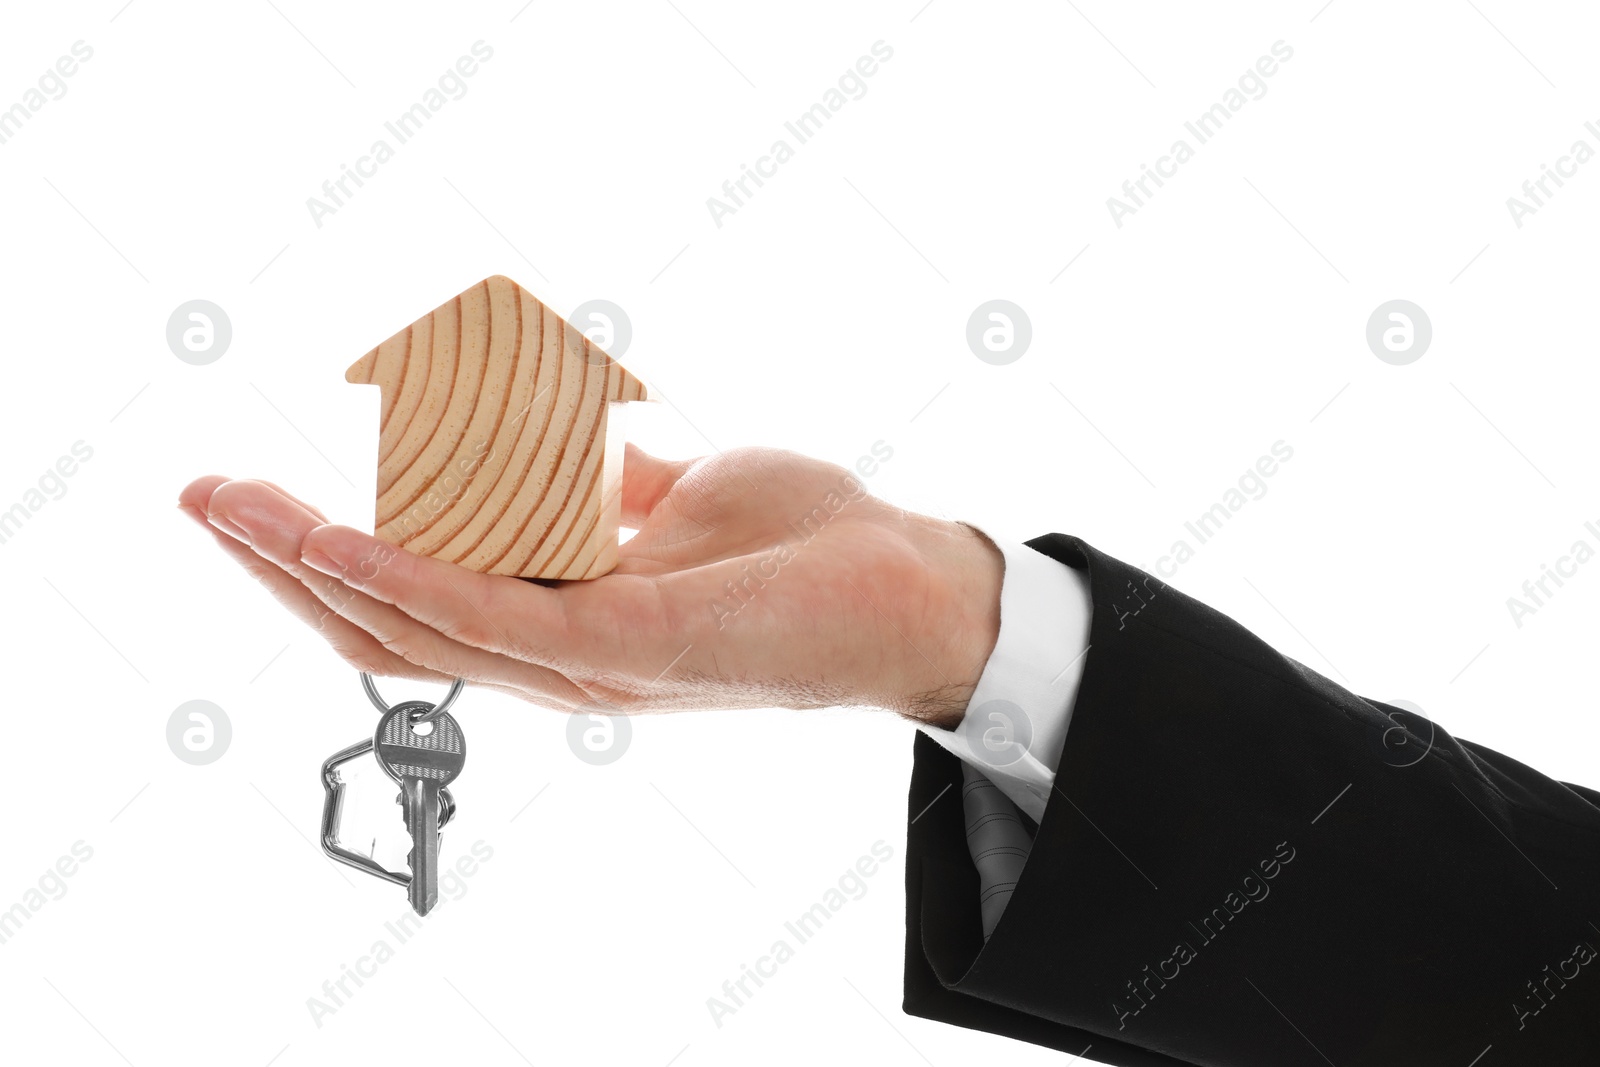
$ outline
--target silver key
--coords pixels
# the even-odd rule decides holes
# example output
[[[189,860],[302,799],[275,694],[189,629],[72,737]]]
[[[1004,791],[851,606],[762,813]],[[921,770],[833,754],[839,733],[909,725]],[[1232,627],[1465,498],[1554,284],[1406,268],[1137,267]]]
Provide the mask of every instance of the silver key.
[[[380,719],[372,747],[380,765],[400,786],[406,827],[412,837],[412,849],[408,857],[411,871],[408,893],[411,905],[419,915],[425,915],[436,905],[438,894],[438,859],[443,787],[455,779],[464,767],[465,745],[459,724],[446,712],[425,723],[414,722],[415,717],[432,709],[433,705],[422,701],[409,701],[396,705]]]

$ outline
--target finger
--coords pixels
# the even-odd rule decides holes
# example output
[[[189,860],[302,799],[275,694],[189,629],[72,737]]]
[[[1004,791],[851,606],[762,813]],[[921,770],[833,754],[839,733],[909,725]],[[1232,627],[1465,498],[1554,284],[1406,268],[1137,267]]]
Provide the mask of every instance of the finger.
[[[261,584],[296,617],[318,632],[341,658],[359,670],[389,676],[448,682],[448,676],[411,664],[384,647],[371,634],[327,609],[300,580],[260,555],[238,539],[215,528],[193,504],[180,505],[204,528],[220,548]]]
[[[259,483],[269,487],[285,498],[294,503],[318,518],[323,524],[330,521],[326,515],[320,509],[289,492],[282,487],[273,482],[258,478]]]
[[[179,493],[178,506],[191,513],[198,512],[203,521],[208,508],[210,497],[217,487],[229,480],[225,475],[207,475],[194,480]]]
[[[224,516],[214,515],[209,502],[216,489],[230,480],[226,476],[208,475],[194,480],[180,493],[178,506],[198,519],[227,534],[240,544],[249,545],[249,536],[246,531],[234,525]]]
[[[203,516],[209,511],[211,496],[218,487],[230,480],[227,476],[209,475],[194,480],[180,493],[179,506],[188,510],[198,509]],[[320,509],[296,496],[274,482],[263,480],[257,480],[316,516],[324,523],[330,521]]]
[[[354,623],[403,660],[427,669],[476,682],[511,684],[567,705],[581,700],[581,693],[566,678],[547,668],[496,655],[482,648],[463,643],[386,602],[358,591],[352,585],[317,572],[301,562],[301,543],[309,531],[324,525],[313,514],[259,481],[230,481],[214,489],[210,499],[210,514],[244,530],[254,551],[299,580],[327,609]],[[370,538],[373,544],[390,553],[397,551]],[[371,567],[372,556],[363,565]]]
[[[637,530],[677,481],[697,460],[668,460],[652,456],[629,441],[625,447],[622,489],[622,526]]]
[[[267,588],[293,614],[319,633],[344,662],[358,670],[377,676],[449,684],[456,677],[410,663],[386,648],[367,631],[327,609],[300,581],[231,536],[223,533],[201,519],[200,523],[220,548]],[[473,686],[494,690],[526,701],[533,698],[558,710],[579,710],[511,685],[478,681]]]
[[[201,515],[197,520],[222,550],[265,586],[293,614],[319,633],[340,658],[355,669],[378,676],[449,684],[457,676],[440,673],[409,662],[386,648],[367,631],[327,609],[300,580],[259,555],[235,538],[215,529]],[[543,694],[535,694],[516,686],[492,682],[476,681],[474,687],[491,689],[522,700],[533,700],[554,710],[577,711],[583,709],[563,704]]]
[[[208,531],[218,546],[261,583],[295,616],[319,633],[343,660],[360,670],[377,675],[448,683],[454,677],[411,662],[390,650],[365,629],[333,611],[302,580],[250,548],[236,533],[227,533],[211,521],[208,510],[212,494],[230,479],[212,474],[195,480],[180,494],[179,507]],[[523,699],[538,698],[541,702],[572,710],[546,693],[532,693],[512,685],[480,680],[475,683]],[[274,484],[265,482],[291,500],[299,501]],[[304,505],[311,512],[321,517],[320,510]]]
[[[543,641],[523,640],[528,633],[550,634],[564,627],[556,590],[504,576],[484,575],[441,560],[424,557],[389,545],[350,527],[324,524],[308,532],[299,546],[303,563],[338,582],[393,607],[419,622],[463,644],[536,662],[551,662]]]

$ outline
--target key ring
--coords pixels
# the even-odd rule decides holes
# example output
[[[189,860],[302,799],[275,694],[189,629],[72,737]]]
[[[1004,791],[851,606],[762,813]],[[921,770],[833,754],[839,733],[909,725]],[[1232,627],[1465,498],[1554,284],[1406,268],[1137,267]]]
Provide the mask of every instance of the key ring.
[[[430,722],[450,708],[464,690],[465,682],[460,678],[455,678],[444,698],[429,710],[414,717],[411,721],[415,723]],[[360,675],[363,688],[372,703],[383,715],[393,710],[392,706],[385,702],[378,692],[372,675],[361,671]]]

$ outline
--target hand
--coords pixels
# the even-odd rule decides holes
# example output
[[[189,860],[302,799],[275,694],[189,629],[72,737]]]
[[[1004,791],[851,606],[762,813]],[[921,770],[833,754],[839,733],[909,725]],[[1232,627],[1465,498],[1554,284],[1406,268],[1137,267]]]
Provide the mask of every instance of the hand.
[[[595,580],[544,583],[480,573],[397,549],[349,527],[330,525],[324,514],[269,482],[203,477],[183,490],[178,505],[210,529],[220,545],[296,614],[317,629],[349,664],[374,674],[443,681],[458,676],[558,710],[623,713],[689,708],[875,706],[951,727],[959,721],[997,637],[1003,556],[973,527],[907,512],[871,496],[847,469],[775,448],[743,448],[696,460],[662,461],[629,444],[623,469],[622,524],[638,533],[622,545],[616,570]]]

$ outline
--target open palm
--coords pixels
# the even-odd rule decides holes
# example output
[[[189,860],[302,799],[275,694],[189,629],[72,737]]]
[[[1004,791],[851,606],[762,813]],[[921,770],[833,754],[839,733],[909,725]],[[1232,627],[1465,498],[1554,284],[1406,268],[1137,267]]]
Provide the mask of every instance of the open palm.
[[[179,505],[215,528],[220,545],[298,615],[317,627],[346,662],[376,674],[442,680],[458,676],[553,708],[620,712],[717,707],[874,705],[933,719],[964,706],[998,631],[999,552],[972,528],[907,512],[872,497],[846,468],[776,449],[743,448],[696,460],[662,461],[630,445],[624,465],[622,523],[638,533],[621,547],[614,572],[589,581],[541,582],[482,574],[399,550],[349,527],[329,525],[322,513],[271,483],[208,477],[190,483]]]

